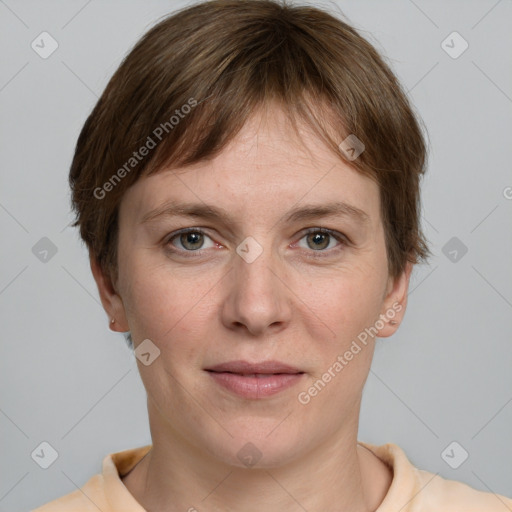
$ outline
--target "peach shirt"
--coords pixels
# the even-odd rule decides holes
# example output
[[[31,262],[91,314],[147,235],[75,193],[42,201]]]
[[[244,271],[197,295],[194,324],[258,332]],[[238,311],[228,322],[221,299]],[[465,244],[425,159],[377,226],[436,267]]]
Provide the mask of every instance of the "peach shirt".
[[[395,444],[389,443],[380,446],[359,442],[392,468],[393,478],[391,485],[383,501],[375,512],[512,512],[512,499],[489,492],[481,492],[459,481],[445,479],[440,476],[417,468],[412,465],[401,448]],[[46,504],[31,512],[107,512],[146,512],[128,491],[120,477],[128,473],[150,449],[152,444],[141,447],[110,454],[103,459],[102,472],[91,477],[83,487]]]

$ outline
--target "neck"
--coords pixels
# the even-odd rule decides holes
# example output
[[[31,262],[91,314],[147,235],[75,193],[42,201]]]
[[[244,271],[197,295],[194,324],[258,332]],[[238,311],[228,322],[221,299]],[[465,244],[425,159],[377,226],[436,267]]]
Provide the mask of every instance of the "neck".
[[[391,481],[389,469],[367,449],[357,444],[356,435],[336,435],[336,439],[329,439],[309,453],[285,465],[264,469],[235,467],[223,463],[188,444],[186,440],[171,436],[166,432],[152,429],[153,448],[128,475],[123,478],[123,482],[136,499],[148,512],[157,511],[168,512],[199,511],[218,512],[228,510],[250,512],[263,510],[270,512],[284,510],[302,512],[306,510],[310,512],[330,510],[358,512],[371,512],[377,509],[388,489]]]

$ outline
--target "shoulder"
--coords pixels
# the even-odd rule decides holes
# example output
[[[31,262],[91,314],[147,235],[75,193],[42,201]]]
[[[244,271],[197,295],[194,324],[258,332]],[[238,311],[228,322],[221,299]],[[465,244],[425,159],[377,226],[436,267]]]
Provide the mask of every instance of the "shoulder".
[[[362,442],[358,443],[370,450],[393,470],[393,477],[386,496],[375,512],[389,512],[398,510],[406,512],[501,512],[512,511],[512,499],[492,492],[479,491],[464,483],[444,478],[440,475],[416,468],[408,459],[403,450],[397,445],[389,443],[380,446]]]
[[[126,474],[149,452],[152,445],[143,446],[109,454],[103,458],[101,473],[93,476],[80,488],[53,501],[47,503],[30,512],[110,512],[120,510],[124,512],[143,512],[143,510],[126,488],[121,479]]]
[[[444,478],[437,474],[415,468],[422,490],[420,494],[423,494],[420,500],[423,506],[422,510],[428,511],[465,512],[501,512],[512,511],[512,499],[490,492],[486,492],[478,490],[464,483],[454,480]]]

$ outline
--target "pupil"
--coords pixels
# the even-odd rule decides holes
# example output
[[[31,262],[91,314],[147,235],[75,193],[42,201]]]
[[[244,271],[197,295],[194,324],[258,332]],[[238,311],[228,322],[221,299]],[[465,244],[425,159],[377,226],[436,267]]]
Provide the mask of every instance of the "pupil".
[[[202,234],[200,233],[186,233],[182,235],[181,240],[183,244],[183,246],[187,248],[188,244],[194,246],[191,248],[199,248],[203,245]],[[198,246],[196,245],[199,244]]]
[[[310,241],[311,239],[316,246],[312,248],[316,250],[324,248],[328,246],[328,237],[329,235],[321,233],[315,233],[310,235]],[[319,243],[323,245],[318,245],[318,243]],[[322,244],[322,240],[324,243]]]

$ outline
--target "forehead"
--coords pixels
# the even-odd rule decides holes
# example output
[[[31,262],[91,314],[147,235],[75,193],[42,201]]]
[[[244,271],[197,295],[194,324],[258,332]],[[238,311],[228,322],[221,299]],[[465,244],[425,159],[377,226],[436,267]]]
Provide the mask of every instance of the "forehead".
[[[138,223],[152,210],[169,202],[184,201],[217,205],[236,214],[238,219],[253,219],[256,212],[260,218],[263,213],[272,211],[280,214],[303,203],[344,202],[365,211],[374,222],[379,221],[379,191],[376,183],[360,173],[336,154],[303,122],[297,121],[298,133],[293,130],[285,113],[279,108],[267,108],[254,113],[234,139],[215,157],[183,168],[165,168],[148,177],[141,178],[126,192],[121,205],[120,218],[129,217],[129,223]]]

